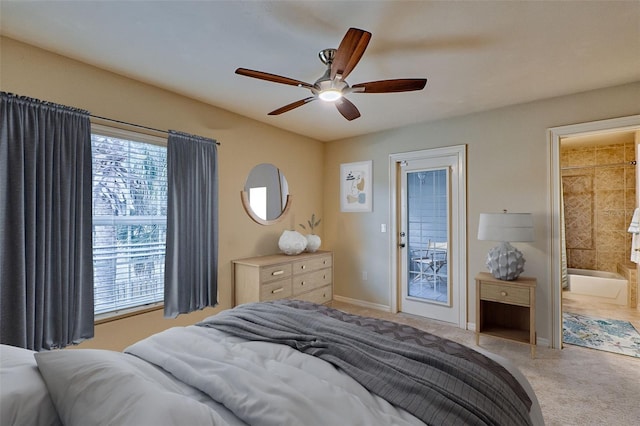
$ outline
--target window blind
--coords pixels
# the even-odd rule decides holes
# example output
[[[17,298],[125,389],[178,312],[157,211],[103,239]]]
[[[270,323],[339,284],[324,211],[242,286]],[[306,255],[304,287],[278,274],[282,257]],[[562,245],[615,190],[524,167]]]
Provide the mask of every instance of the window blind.
[[[94,272],[94,314],[106,313],[162,301],[164,292],[164,272],[167,202],[167,176],[166,147],[106,134],[92,133],[93,199],[93,250]]]

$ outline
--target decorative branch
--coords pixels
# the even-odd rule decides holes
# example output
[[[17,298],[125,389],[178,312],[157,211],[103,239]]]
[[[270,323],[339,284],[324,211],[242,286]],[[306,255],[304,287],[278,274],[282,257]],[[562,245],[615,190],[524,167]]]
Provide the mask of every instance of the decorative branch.
[[[310,220],[307,221],[308,226],[310,231],[313,233],[314,228],[318,226],[320,224],[321,220],[322,219],[315,220],[315,213],[313,213]],[[299,224],[299,225],[302,229],[307,230],[307,227],[303,224]]]

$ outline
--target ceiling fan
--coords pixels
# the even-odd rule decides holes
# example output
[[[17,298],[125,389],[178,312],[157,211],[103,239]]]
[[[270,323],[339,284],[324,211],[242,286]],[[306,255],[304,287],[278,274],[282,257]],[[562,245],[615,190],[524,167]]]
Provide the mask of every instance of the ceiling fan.
[[[334,103],[341,114],[350,121],[360,117],[360,113],[354,104],[344,97],[351,93],[384,93],[401,92],[422,90],[426,86],[427,79],[396,79],[375,81],[350,85],[345,80],[358,63],[364,53],[371,37],[371,33],[357,28],[350,28],[345,35],[337,49],[325,49],[319,52],[320,59],[327,67],[325,73],[313,84],[269,73],[242,68],[238,68],[235,72],[240,75],[309,89],[313,95],[289,104],[270,112],[268,115],[278,115],[306,104],[317,99]]]

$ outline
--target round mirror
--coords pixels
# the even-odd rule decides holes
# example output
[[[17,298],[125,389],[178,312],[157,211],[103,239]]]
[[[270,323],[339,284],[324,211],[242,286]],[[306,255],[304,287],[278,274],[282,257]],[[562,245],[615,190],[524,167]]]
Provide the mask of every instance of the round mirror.
[[[256,222],[264,225],[268,225],[277,222],[283,218],[290,205],[290,198],[287,180],[280,170],[272,164],[264,163],[256,166],[250,172],[241,195],[243,206],[248,215]]]

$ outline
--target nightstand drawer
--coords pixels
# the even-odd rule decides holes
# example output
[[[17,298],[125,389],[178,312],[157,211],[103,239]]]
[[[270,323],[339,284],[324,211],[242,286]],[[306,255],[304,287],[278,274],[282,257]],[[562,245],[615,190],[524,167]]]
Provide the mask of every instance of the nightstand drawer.
[[[487,300],[510,304],[525,306],[530,306],[530,293],[528,288],[521,288],[508,285],[485,283],[480,286],[480,296],[481,300]]]

